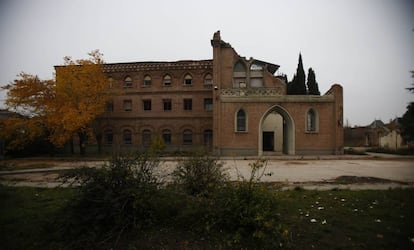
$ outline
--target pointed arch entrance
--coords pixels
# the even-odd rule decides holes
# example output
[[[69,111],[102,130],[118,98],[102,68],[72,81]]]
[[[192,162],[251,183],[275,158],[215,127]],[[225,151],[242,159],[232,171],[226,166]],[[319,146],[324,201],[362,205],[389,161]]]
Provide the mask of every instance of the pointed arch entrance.
[[[262,117],[260,123],[259,130],[258,155],[261,156],[265,154],[273,155],[274,154],[282,154],[295,155],[295,129],[294,122],[290,114],[282,107],[277,104],[266,111]]]

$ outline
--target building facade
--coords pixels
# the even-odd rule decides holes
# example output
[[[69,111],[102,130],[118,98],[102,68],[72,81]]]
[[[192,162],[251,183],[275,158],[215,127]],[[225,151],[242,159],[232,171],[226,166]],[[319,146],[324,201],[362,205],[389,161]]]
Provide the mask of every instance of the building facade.
[[[213,60],[165,62],[146,62],[105,64],[104,71],[109,80],[109,88],[114,91],[113,100],[107,104],[106,113],[98,119],[97,126],[100,148],[105,152],[136,150],[143,150],[149,147],[155,138],[163,140],[168,152],[202,149],[210,151],[217,155],[238,156],[255,156],[287,154],[291,155],[320,154],[343,154],[343,106],[342,87],[336,84],[323,96],[303,95],[286,95],[286,82],[274,74],[280,66],[251,58],[247,59],[238,55],[231,45],[221,39],[220,32],[216,32],[211,42],[213,50]]]

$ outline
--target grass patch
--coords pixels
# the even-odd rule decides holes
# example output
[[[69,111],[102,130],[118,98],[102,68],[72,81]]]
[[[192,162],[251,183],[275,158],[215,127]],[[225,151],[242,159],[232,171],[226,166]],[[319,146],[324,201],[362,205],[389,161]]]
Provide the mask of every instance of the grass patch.
[[[27,188],[23,187],[15,188],[0,186],[0,198],[1,202],[0,209],[0,241],[3,249],[56,249],[54,239],[54,232],[56,228],[53,226],[54,217],[61,209],[67,205],[69,200],[74,193],[72,189],[57,189]]]
[[[414,236],[414,216],[412,212],[414,208],[414,189],[398,189],[384,191],[351,191],[347,190],[333,191],[295,191],[278,193],[280,212],[283,221],[290,230],[292,248],[297,249],[313,248],[319,249],[414,249],[414,243],[410,241]]]
[[[281,230],[285,238],[283,248],[294,249],[413,249],[414,227],[414,189],[400,189],[381,191],[355,191],[343,190],[321,191],[306,191],[301,189],[290,191],[280,191],[261,186],[258,190],[266,189],[272,193],[271,197],[265,196],[269,201],[264,205],[271,206],[275,211],[271,215],[280,224],[268,225],[268,229]],[[72,189],[15,188],[0,186],[0,226],[1,232],[0,241],[3,249],[64,249],[68,247],[59,234],[61,225],[57,223],[59,217],[64,217],[63,209],[79,191]],[[156,213],[164,215],[157,218],[165,218],[140,230],[128,233],[119,244],[118,248],[145,249],[213,249],[217,248],[226,249],[236,245],[230,241],[238,240],[237,236],[230,230],[221,231],[212,225],[210,231],[205,228],[206,224],[196,222],[206,220],[202,215],[213,209],[221,210],[230,215],[231,211],[219,204],[206,204],[204,199],[179,193],[168,187],[160,200],[166,204],[160,204]],[[238,243],[235,247],[255,248],[255,237]],[[262,244],[263,249],[274,247],[269,241]],[[227,222],[216,219],[217,223],[227,226]],[[256,221],[246,222],[255,226]],[[261,218],[257,218],[258,222],[265,223]],[[239,196],[231,196],[235,199]]]

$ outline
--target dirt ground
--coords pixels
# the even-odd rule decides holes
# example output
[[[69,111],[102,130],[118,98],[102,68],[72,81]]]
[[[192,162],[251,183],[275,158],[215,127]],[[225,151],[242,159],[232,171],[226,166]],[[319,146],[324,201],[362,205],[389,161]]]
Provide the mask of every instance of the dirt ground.
[[[262,181],[272,183],[283,183],[283,185],[292,187],[299,186],[308,186],[321,189],[321,185],[328,186],[351,188],[349,185],[358,186],[365,189],[368,188],[406,187],[414,186],[414,158],[374,158],[327,159],[268,159],[264,172],[268,174],[263,176]],[[49,187],[62,184],[57,179],[60,171],[81,166],[98,167],[105,162],[101,160],[75,160],[21,159],[9,161],[0,161],[0,182],[9,185],[38,186],[45,186]],[[220,160],[227,170],[232,180],[238,180],[249,177],[250,173],[250,169],[249,164],[255,161],[253,160],[230,159]],[[160,170],[164,175],[168,175],[175,167],[178,161],[174,159],[165,159]]]

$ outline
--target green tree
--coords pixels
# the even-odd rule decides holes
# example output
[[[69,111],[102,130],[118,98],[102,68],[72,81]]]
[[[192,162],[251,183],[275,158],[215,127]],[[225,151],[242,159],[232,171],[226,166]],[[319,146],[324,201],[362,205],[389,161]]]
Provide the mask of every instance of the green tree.
[[[407,90],[414,93],[414,84],[413,82],[412,85],[413,87],[410,87],[406,88]],[[411,70],[412,78],[414,78],[414,69],[412,72]]]
[[[401,121],[402,129],[402,134],[406,142],[413,141],[414,141],[414,102],[411,102],[407,107],[406,111],[402,117]],[[414,93],[414,87],[408,87],[407,90]],[[414,71],[411,71],[412,77],[413,79],[414,77]],[[414,86],[414,82],[412,85]]]
[[[299,55],[298,66],[295,74],[292,81],[288,84],[288,94],[291,95],[306,95],[307,91],[305,82],[306,76],[303,67],[302,57],[300,53]]]
[[[402,129],[402,134],[406,142],[414,141],[414,102],[412,102],[407,106],[407,110],[402,117],[401,121]]]
[[[308,94],[311,95],[320,95],[320,92],[318,87],[318,83],[316,81],[315,73],[313,69],[311,68],[309,68],[308,73],[307,85],[308,89]]]

